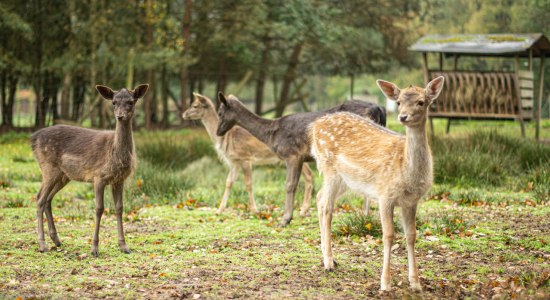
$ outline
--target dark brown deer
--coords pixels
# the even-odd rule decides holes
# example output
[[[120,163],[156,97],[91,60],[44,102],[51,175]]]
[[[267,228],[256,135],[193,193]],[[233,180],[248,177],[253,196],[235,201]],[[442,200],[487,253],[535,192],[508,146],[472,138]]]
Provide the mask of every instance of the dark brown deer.
[[[234,96],[230,95],[226,98],[222,92],[217,95],[221,103],[218,112],[220,120],[217,131],[217,135],[222,136],[236,125],[243,127],[254,136],[264,143],[285,162],[287,168],[285,210],[281,226],[285,226],[289,224],[292,218],[294,198],[302,167],[304,162],[313,161],[311,154],[307,131],[308,126],[317,119],[327,114],[343,111],[351,112],[363,117],[367,117],[384,126],[386,122],[385,110],[374,104],[361,101],[348,101],[338,106],[324,111],[299,113],[289,115],[273,120],[262,118],[251,112]]]
[[[278,156],[274,153],[263,143],[239,126],[235,126],[222,137],[216,135],[216,131],[219,122],[214,103],[207,97],[194,92],[194,99],[190,107],[182,114],[182,118],[186,120],[201,120],[206,129],[208,134],[215,144],[215,148],[220,158],[229,165],[230,170],[226,180],[226,185],[217,214],[222,213],[226,207],[232,185],[236,178],[239,166],[243,172],[244,179],[249,197],[249,210],[253,213],[257,212],[256,204],[254,198],[252,181],[252,167],[256,165],[274,164],[282,162]],[[304,200],[300,213],[301,216],[305,216],[310,206],[310,201],[313,189],[313,173],[307,164],[304,164],[302,171],[305,183]]]
[[[108,87],[99,85],[95,89],[107,100],[112,101],[116,124],[116,131],[100,131],[65,125],[58,125],[42,129],[34,133],[31,138],[33,153],[40,166],[42,173],[42,184],[37,196],[38,243],[40,252],[46,251],[44,234],[43,215],[46,214],[50,238],[58,248],[61,244],[54,223],[51,206],[53,198],[70,180],[93,183],[96,203],[96,217],[92,248],[93,256],[98,256],[99,230],[101,218],[104,211],[104,189],[106,185],[111,185],[116,211],[119,247],[122,252],[131,253],[125,242],[122,220],[123,204],[123,187],[125,179],[129,176],[135,167],[136,161],[132,130],[132,119],[137,100],[145,95],[148,89],[148,84],[138,85],[134,90],[123,89],[115,91]]]

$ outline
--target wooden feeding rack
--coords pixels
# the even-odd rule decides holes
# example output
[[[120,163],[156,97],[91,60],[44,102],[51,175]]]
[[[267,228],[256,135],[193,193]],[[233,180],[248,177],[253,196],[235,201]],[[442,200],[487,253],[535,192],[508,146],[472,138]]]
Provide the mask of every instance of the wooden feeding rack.
[[[457,35],[428,35],[423,37],[410,47],[410,51],[421,52],[423,57],[423,69],[425,83],[438,76],[444,76],[446,81],[444,89],[438,100],[430,108],[430,124],[433,134],[433,125],[432,118],[448,118],[446,131],[449,132],[451,119],[498,119],[503,120],[510,119],[519,121],[521,128],[522,137],[525,137],[524,121],[536,120],[536,140],[540,139],[540,114],[543,100],[544,60],[545,56],[550,53],[550,42],[543,34],[479,34],[473,35],[459,34]],[[513,71],[507,71],[457,70],[458,61],[461,56],[495,57],[505,57],[514,59],[514,66]],[[540,67],[538,79],[538,97],[535,99],[535,77],[533,73],[533,57],[540,57]],[[439,64],[437,69],[430,69],[428,65],[428,53],[434,53],[439,55]],[[453,58],[453,69],[444,69],[444,58]],[[527,59],[527,68],[523,70],[520,64],[521,59]]]

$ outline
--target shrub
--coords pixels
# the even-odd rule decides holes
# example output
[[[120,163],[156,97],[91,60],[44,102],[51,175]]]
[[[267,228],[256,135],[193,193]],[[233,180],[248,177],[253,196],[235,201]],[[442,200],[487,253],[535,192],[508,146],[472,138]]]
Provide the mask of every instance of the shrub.
[[[139,159],[147,161],[156,166],[167,169],[183,169],[192,161],[198,159],[203,156],[215,156],[215,151],[211,142],[208,138],[201,136],[178,135],[173,133],[169,135],[163,134],[145,133],[136,144]]]
[[[436,183],[469,186],[505,186],[509,182],[517,181],[517,177],[540,167],[548,172],[550,157],[550,147],[521,139],[500,135],[493,131],[476,131],[462,138],[435,137],[432,141],[432,149],[434,156],[434,178]]]
[[[361,212],[353,212],[344,214],[342,219],[338,222],[332,226],[332,232],[337,236],[361,236],[359,237],[370,235],[376,238],[380,238],[382,235],[382,227],[379,219],[374,218],[372,214],[366,215]],[[393,226],[396,228],[398,226]]]

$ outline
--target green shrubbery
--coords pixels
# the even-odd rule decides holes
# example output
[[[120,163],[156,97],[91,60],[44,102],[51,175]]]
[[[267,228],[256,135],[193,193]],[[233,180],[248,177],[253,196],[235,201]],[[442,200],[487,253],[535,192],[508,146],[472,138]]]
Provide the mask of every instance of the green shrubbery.
[[[533,141],[499,135],[495,131],[487,132],[478,131],[461,138],[455,138],[435,137],[432,141],[432,150],[434,157],[434,179],[437,184],[448,184],[469,187],[482,187],[491,186],[516,188],[520,179],[534,172],[548,174],[550,167],[550,147],[532,142]],[[540,176],[531,176],[537,186],[543,184],[545,179]]]

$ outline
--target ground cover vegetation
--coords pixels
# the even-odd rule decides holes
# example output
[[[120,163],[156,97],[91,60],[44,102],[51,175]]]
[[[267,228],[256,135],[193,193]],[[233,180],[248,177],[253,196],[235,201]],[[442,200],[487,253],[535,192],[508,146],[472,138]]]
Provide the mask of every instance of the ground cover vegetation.
[[[237,182],[230,198],[228,211],[219,216],[215,213],[225,182],[226,168],[219,161],[205,132],[199,129],[135,133],[139,164],[136,172],[126,183],[124,216],[127,242],[133,252],[129,256],[118,251],[114,206],[107,192],[106,210],[101,230],[100,256],[96,259],[89,254],[93,228],[94,202],[90,184],[71,183],[54,198],[53,212],[63,246],[42,254],[37,249],[35,195],[40,184],[40,172],[30,150],[27,134],[4,134],[0,140],[0,269],[0,297],[154,297],[215,298],[261,297],[322,298],[406,297],[443,298],[515,297],[546,298],[550,292],[549,195],[550,147],[520,139],[517,124],[505,121],[499,124],[500,132],[474,123],[464,122],[456,125],[449,136],[439,134],[431,140],[434,155],[435,185],[420,205],[417,221],[418,237],[417,248],[423,293],[414,293],[408,288],[405,246],[398,213],[396,219],[397,236],[392,263],[394,290],[388,294],[378,292],[382,258],[381,228],[375,204],[367,217],[361,211],[362,199],[349,192],[338,202],[333,229],[338,267],[332,274],[323,271],[319,241],[319,230],[315,205],[306,218],[295,217],[289,228],[277,228],[284,200],[284,167],[257,168],[254,172],[255,190],[260,212],[254,216],[248,213],[246,191],[243,182]],[[399,129],[399,125],[390,117],[390,128]],[[436,121],[436,129],[443,130],[444,124]],[[320,184],[320,177],[316,177],[316,189]],[[508,130],[517,134],[504,135]]]

